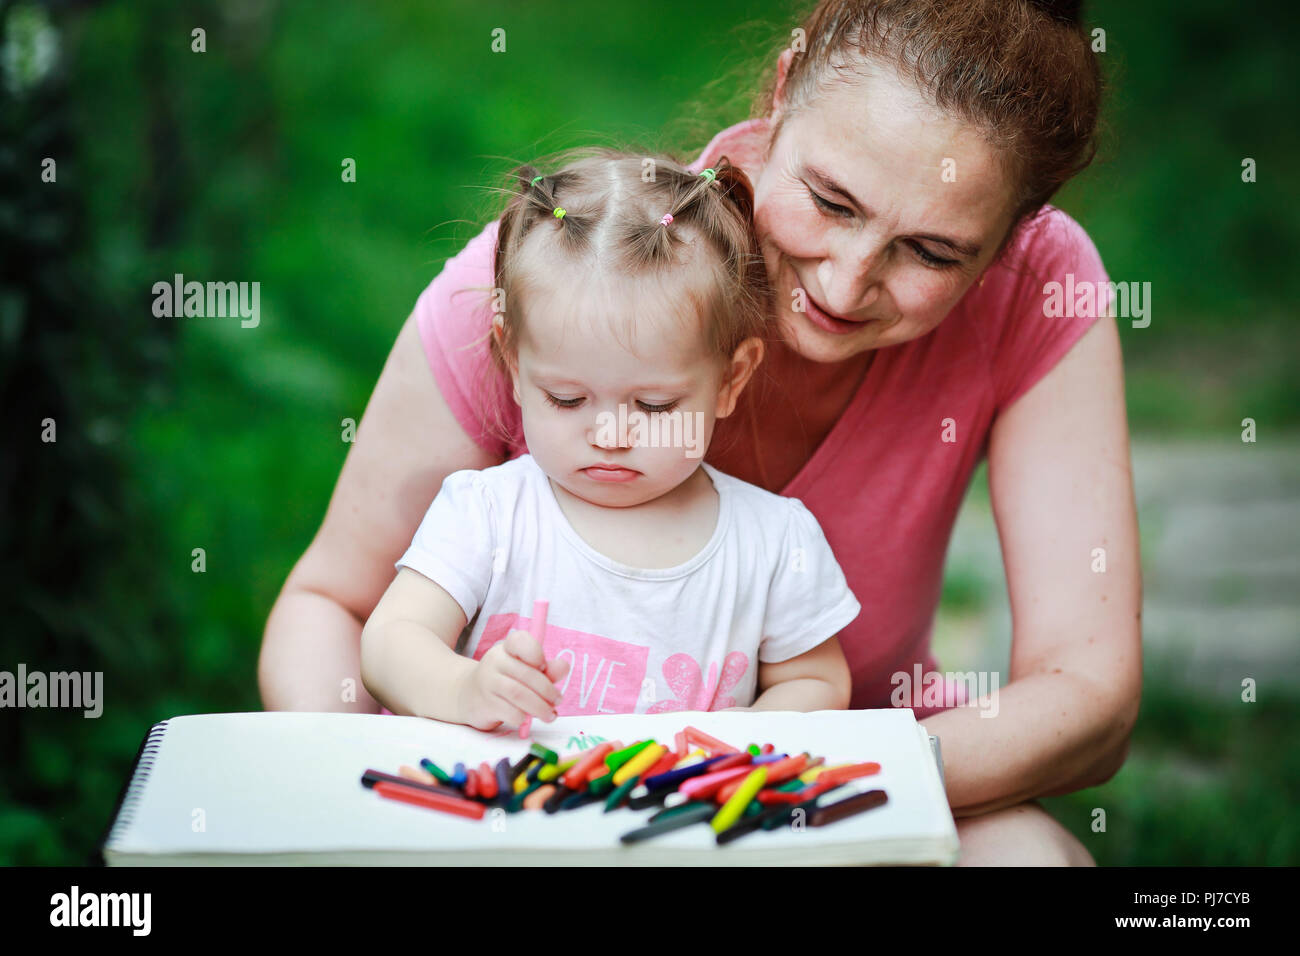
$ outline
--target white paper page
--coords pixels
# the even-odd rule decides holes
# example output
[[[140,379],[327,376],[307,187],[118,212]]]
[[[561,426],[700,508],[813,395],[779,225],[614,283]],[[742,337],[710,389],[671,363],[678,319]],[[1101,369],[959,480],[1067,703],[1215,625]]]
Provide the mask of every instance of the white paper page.
[[[650,862],[669,853],[675,862],[699,862],[690,851],[705,851],[712,862],[742,862],[741,855],[760,854],[766,863],[783,860],[846,862],[836,848],[868,841],[938,840],[945,863],[956,848],[956,833],[924,732],[909,710],[887,710],[760,713],[684,713],[561,718],[550,724],[534,721],[529,741],[508,732],[493,734],[419,718],[374,715],[267,713],[182,716],[169,721],[151,775],[129,826],[115,831],[109,845],[118,852],[207,854],[366,851],[423,852],[446,862],[477,862],[459,855],[473,850],[481,862],[539,862],[548,855],[558,862],[596,862],[594,858],[561,859],[578,851],[599,851],[605,863]],[[869,781],[889,794],[887,805],[823,827],[757,832],[721,848],[705,823],[625,848],[618,836],[641,825],[658,809],[604,811],[602,802],[552,814],[532,810],[511,814],[491,809],[478,821],[384,799],[359,783],[367,767],[396,775],[399,766],[430,758],[449,773],[458,760],[470,767],[507,757],[513,764],[536,740],[564,757],[579,750],[573,738],[620,740],[626,745],[650,736],[672,748],[675,733],[690,724],[735,747],[771,742],[779,752],[823,755],[828,763],[877,761],[883,769]]]

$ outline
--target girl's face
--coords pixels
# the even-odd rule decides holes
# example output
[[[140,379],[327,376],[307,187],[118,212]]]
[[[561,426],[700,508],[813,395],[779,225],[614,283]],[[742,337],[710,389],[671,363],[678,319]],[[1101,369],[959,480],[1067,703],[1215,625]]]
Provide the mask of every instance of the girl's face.
[[[1013,196],[997,156],[973,127],[939,111],[889,68],[874,65],[867,74],[836,81],[805,107],[788,115],[757,178],[755,221],[775,293],[776,314],[785,343],[807,359],[834,363],[862,352],[912,340],[936,327],[993,259],[1010,223]],[[786,105],[779,89],[770,123],[772,129]],[[784,52],[779,68],[782,86],[791,51]]]
[[[620,277],[606,283],[588,270],[559,264],[549,267],[544,288],[530,289],[527,316],[511,372],[529,452],[548,476],[574,496],[604,507],[631,507],[658,498],[684,482],[700,465],[718,418],[729,415],[744,384],[761,359],[762,345],[754,338],[743,344],[729,364],[704,350],[698,320],[686,295],[665,295],[663,285]]]

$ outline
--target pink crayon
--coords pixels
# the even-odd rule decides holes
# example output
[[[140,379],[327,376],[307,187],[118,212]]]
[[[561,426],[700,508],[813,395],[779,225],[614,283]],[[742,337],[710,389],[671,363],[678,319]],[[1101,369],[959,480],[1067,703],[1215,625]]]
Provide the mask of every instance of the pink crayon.
[[[548,606],[548,601],[534,601],[534,606],[531,623],[531,634],[543,648],[544,655],[544,644]],[[519,735],[520,739],[528,737],[531,727],[532,717],[528,715],[519,727]],[[545,662],[542,669],[545,674]]]

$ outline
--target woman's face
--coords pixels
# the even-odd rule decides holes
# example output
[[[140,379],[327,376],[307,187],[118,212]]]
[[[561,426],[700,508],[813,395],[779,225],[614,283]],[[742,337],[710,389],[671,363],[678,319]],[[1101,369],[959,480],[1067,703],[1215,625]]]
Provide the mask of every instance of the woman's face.
[[[875,66],[864,75],[837,80],[814,101],[787,116],[755,184],[755,222],[776,294],[776,309],[785,343],[804,357],[817,362],[837,362],[871,349],[899,344],[921,336],[939,324],[994,257],[1011,221],[1012,193],[995,154],[972,126],[942,113],[889,68]],[[770,125],[772,129],[786,106],[779,90]],[[791,53],[782,55],[782,78]]]

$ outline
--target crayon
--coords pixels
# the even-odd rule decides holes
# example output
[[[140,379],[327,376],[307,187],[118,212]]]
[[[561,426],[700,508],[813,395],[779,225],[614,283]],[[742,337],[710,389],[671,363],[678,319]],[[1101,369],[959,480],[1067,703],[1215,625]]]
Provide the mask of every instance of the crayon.
[[[807,754],[802,754],[766,765],[769,774],[764,788],[772,788],[793,778],[806,767]],[[743,782],[738,780],[727,784],[719,790],[716,799],[724,802],[729,799]]]
[[[561,802],[560,809],[565,810],[571,810],[596,801],[600,799],[600,795],[592,792],[588,790],[571,795]]]
[[[505,803],[505,806],[508,813],[515,813],[524,809],[526,800],[537,790],[547,785],[540,782],[536,782],[527,786],[523,791],[513,793]]]
[[[522,774],[526,773],[529,768],[537,758],[530,752],[523,755],[516,763],[511,766],[510,772],[512,780],[516,779]]]
[[[488,762],[482,761],[478,769],[478,777],[477,786],[479,796],[486,800],[494,800],[500,791],[499,782]]]
[[[772,763],[785,759],[788,755],[784,753],[765,752],[754,757],[752,763],[756,765]]]
[[[461,793],[454,789],[437,785],[430,785],[416,782],[407,778],[378,771],[371,769],[367,769],[361,779],[362,785],[371,789],[377,782],[386,782],[426,789],[435,792],[441,793],[448,796],[461,797]]]
[[[518,794],[538,784],[544,782],[536,779],[530,779],[526,774],[515,777],[512,787],[513,793]]]
[[[579,756],[575,756],[555,764],[542,764],[535,779],[545,782],[549,782],[555,779],[561,774],[576,765],[580,758]]]
[[[683,781],[704,774],[711,766],[724,758],[724,756],[717,756],[704,759],[698,763],[684,767],[679,767],[663,773],[647,777],[644,782],[649,789],[655,790],[667,787],[674,787]]]
[[[764,828],[766,821],[782,817],[788,818],[793,808],[787,805],[781,805],[766,807],[757,803],[751,803],[749,810],[756,806],[761,808],[760,812],[745,817],[726,830],[716,835],[716,845],[725,845],[747,834]]]
[[[638,810],[653,806],[662,805],[669,794],[674,792],[665,786],[655,790],[651,790],[643,783],[639,783],[629,794],[627,804],[630,810]]]
[[[774,745],[770,743],[767,743],[762,746],[761,751],[761,755],[768,755],[774,752]]]
[[[500,758],[495,767],[495,780],[497,792],[503,803],[507,803],[515,792],[510,774],[510,763],[508,758]]]
[[[816,779],[818,783],[829,781],[836,783],[845,783],[851,780],[875,774],[880,771],[880,764],[873,762],[868,762],[832,768],[827,770]]]
[[[751,743],[745,750],[753,756],[757,756],[761,754],[761,748],[756,744]]]
[[[703,819],[710,819],[717,811],[717,807],[710,801],[688,801],[678,805],[666,808],[650,816],[647,822],[654,823],[671,818],[689,810],[707,809],[710,813]]]
[[[742,779],[751,772],[753,768],[746,766],[739,766],[716,772],[712,772],[686,781],[679,787],[679,791],[692,799],[711,799],[724,784],[736,779]]]
[[[463,788],[467,782],[467,772],[464,762],[457,762],[454,766],[452,777],[452,781],[455,786]]]
[[[375,783],[373,788],[381,797],[480,820],[487,809],[482,804],[456,797],[452,797],[383,781]]]
[[[538,785],[535,790],[531,790],[524,795],[523,806],[525,810],[534,810],[542,808],[547,799],[558,789],[554,784],[544,783]]]
[[[605,765],[611,771],[617,771],[624,764],[643,750],[652,745],[656,742],[652,739],[643,740],[622,749],[608,754],[605,759]]]
[[[740,752],[737,748],[727,744],[701,731],[691,725],[684,730],[684,738],[687,742],[703,747],[713,756]]]
[[[558,756],[555,752],[536,742],[532,742],[529,753],[549,764],[554,764],[558,763]]]
[[[614,744],[607,742],[599,745],[594,749],[583,755],[574,766],[563,775],[562,779],[565,786],[572,790],[578,789],[580,784],[586,782],[588,770],[601,763],[606,755],[613,751]]]
[[[569,797],[580,791],[576,791],[565,786],[560,786],[548,797],[543,805],[543,810],[548,814],[553,814],[559,811],[563,802]]]
[[[544,652],[544,647],[548,601],[535,601],[533,611],[530,630],[533,637],[543,649],[543,658],[542,673],[546,674],[546,666]],[[532,718],[530,714],[521,724],[519,728],[519,735],[521,739],[527,738],[531,728]]]
[[[752,760],[752,755],[746,752],[725,755],[711,768],[715,772],[739,766],[747,766],[751,764]]]
[[[610,793],[605,803],[604,812],[609,812],[620,806],[624,801],[628,794],[638,782],[639,777],[635,776],[631,776],[613,789]]]
[[[887,802],[887,793],[880,789],[870,789],[826,805],[818,805],[810,814],[808,821],[810,826],[823,826],[855,814],[881,806]]]
[[[714,808],[710,805],[702,804],[690,808],[671,816],[638,828],[622,835],[619,840],[624,844],[629,844],[708,820],[712,816]]]
[[[627,780],[633,777],[639,777],[647,770],[657,764],[667,749],[662,744],[654,743],[640,751],[614,772],[613,782],[616,786],[620,786]]]
[[[431,760],[427,758],[422,758],[420,762],[421,767],[427,771],[435,777],[439,783],[446,785],[452,785],[452,777]]]
[[[418,782],[431,785],[435,785],[437,781],[435,777],[427,771],[406,765],[402,765],[399,769],[399,775],[408,779]]]
[[[468,773],[466,779],[464,787],[464,796],[468,798],[476,798],[478,795],[478,790],[480,778],[477,768],[473,771]]]
[[[743,784],[730,799],[723,804],[711,821],[711,825],[715,833],[721,833],[734,824],[742,815],[753,800],[754,796],[763,786],[767,777],[767,767],[761,766],[749,772]]]

